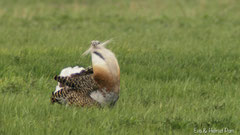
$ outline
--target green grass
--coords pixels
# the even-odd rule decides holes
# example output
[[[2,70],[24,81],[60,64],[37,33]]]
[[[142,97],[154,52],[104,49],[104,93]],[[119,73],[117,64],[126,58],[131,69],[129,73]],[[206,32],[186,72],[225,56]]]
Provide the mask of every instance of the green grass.
[[[92,0],[84,0],[80,1],[72,0],[0,0],[0,7],[0,131],[0,135],[44,135],[97,134],[147,134],[194,134],[194,129],[212,128],[219,129],[227,128],[234,130],[235,135],[240,133],[239,119],[240,107],[240,22],[239,14],[240,10],[240,0],[197,0],[193,1],[187,0],[121,0],[117,1],[111,0],[96,1]],[[120,97],[115,107],[102,109],[69,107],[50,104],[50,96],[56,85],[53,76],[57,74],[65,67],[79,65],[85,67],[91,65],[90,57],[81,57],[82,53],[89,47],[91,40],[98,40],[102,41],[114,38],[114,42],[108,46],[117,56],[121,70],[121,88]]]

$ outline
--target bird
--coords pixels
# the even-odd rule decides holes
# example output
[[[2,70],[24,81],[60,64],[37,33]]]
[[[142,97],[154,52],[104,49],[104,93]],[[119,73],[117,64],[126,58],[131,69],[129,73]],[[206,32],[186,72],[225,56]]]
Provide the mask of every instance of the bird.
[[[85,68],[77,66],[64,68],[61,72],[60,75],[56,75],[54,78],[58,83],[54,92],[52,92],[51,99],[51,104],[57,103],[65,105],[73,105],[83,107],[90,107],[94,106],[101,107],[108,106],[113,107],[119,98],[120,86],[120,69],[117,58],[114,53],[110,50],[106,48],[106,45],[112,41],[108,40],[103,42],[95,40],[91,41],[91,42],[90,48],[83,53],[82,56],[87,56],[85,55],[91,54],[91,58],[92,66]]]

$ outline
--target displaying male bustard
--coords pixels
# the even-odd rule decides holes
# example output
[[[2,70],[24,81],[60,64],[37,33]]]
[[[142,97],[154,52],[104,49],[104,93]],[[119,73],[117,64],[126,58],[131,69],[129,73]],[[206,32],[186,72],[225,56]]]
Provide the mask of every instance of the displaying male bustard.
[[[56,75],[54,79],[59,82],[54,93],[52,91],[51,103],[55,103],[71,105],[84,106],[102,106],[107,105],[111,106],[115,104],[119,97],[120,83],[120,69],[116,58],[113,52],[112,52],[104,47],[111,41],[109,39],[108,41],[101,43],[98,41],[92,41],[90,48],[82,55],[86,55],[91,52],[92,62],[92,67],[85,69],[81,67],[75,66],[77,67],[70,67],[66,68],[61,71],[60,75]]]

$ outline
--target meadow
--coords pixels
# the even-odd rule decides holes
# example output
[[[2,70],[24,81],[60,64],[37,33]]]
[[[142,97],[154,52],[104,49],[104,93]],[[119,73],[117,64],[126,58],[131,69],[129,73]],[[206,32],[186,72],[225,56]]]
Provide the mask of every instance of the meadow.
[[[219,130],[227,128],[234,134],[240,134],[240,91],[240,1],[236,0],[131,0],[103,0],[99,1],[89,0],[0,0],[0,135],[95,135],[118,134],[124,135],[145,134],[168,134],[183,135],[192,134],[203,129],[214,129]],[[51,92],[55,90],[56,83],[53,78],[58,73],[65,67],[78,65],[85,67],[91,65],[90,56],[82,57],[81,55],[89,46],[92,40],[104,41],[112,38],[115,40],[107,46],[117,55],[121,71],[121,86],[120,97],[116,105],[112,108],[80,108],[72,106],[50,105]]]

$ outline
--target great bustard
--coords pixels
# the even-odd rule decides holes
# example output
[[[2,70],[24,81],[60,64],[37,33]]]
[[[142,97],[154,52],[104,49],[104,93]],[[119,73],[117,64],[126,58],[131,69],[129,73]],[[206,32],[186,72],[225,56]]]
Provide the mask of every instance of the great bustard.
[[[71,105],[73,104],[79,106],[100,106],[109,105],[111,106],[115,104],[119,97],[120,83],[120,69],[116,58],[113,52],[112,52],[104,47],[111,41],[109,39],[108,41],[101,43],[98,41],[92,41],[90,48],[82,55],[86,55],[91,52],[92,62],[92,68],[85,69],[81,67],[75,67],[73,68],[69,67],[62,70],[59,76],[55,76],[54,80],[58,81],[55,92],[52,92],[51,102],[53,103],[58,102],[56,103]]]

